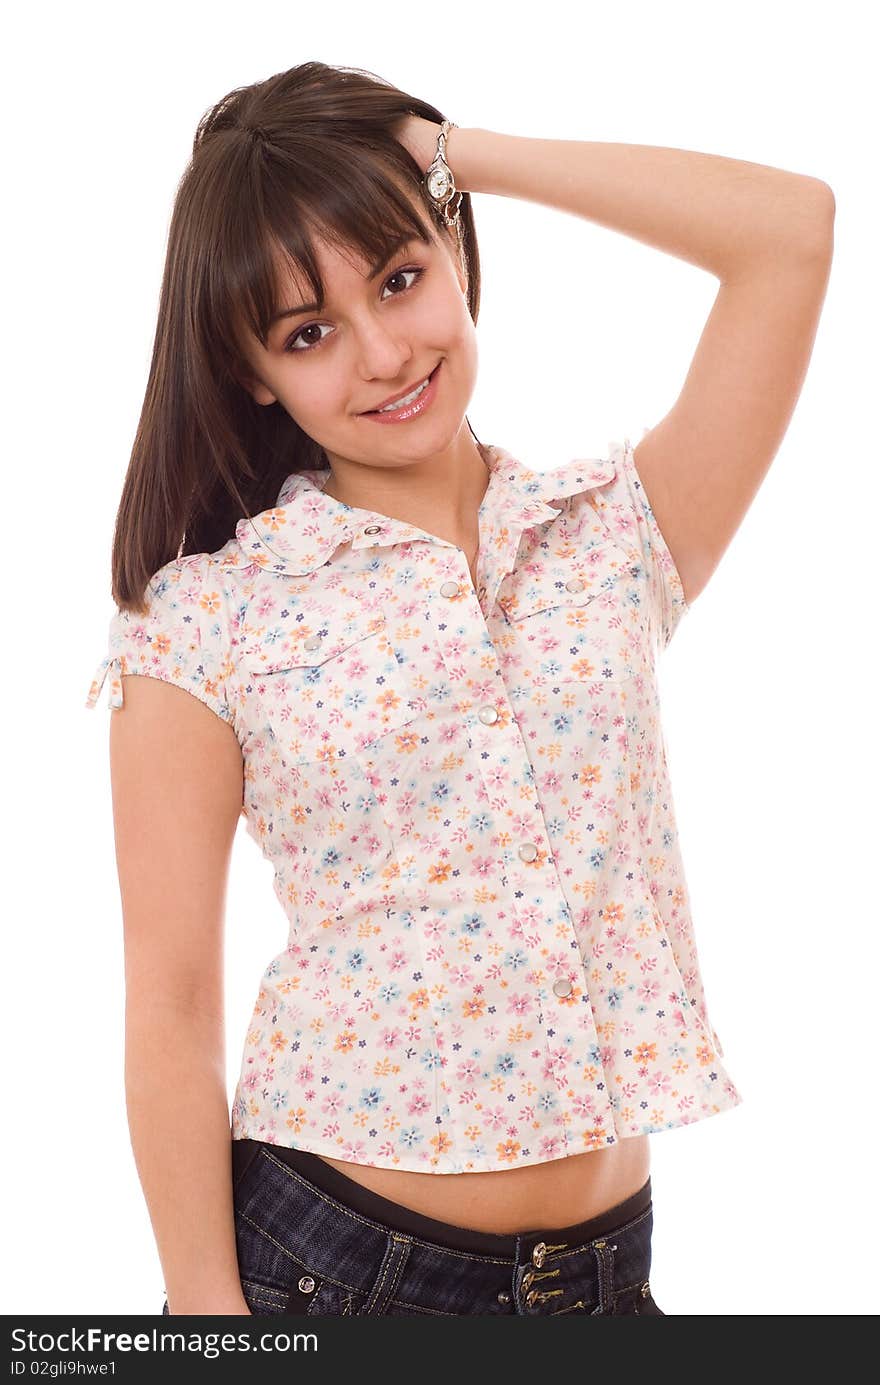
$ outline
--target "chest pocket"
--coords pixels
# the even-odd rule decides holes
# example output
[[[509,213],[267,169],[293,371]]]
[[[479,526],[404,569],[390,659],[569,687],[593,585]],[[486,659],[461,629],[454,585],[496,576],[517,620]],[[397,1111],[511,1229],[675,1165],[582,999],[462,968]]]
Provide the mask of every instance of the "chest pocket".
[[[498,600],[510,632],[511,673],[537,685],[607,682],[625,679],[638,670],[644,659],[639,566],[628,552],[612,540],[605,540],[566,559],[558,557],[526,565],[506,577],[499,589]]]
[[[241,657],[245,681],[246,719],[251,729],[267,733],[287,763],[332,762],[354,754],[410,722],[420,711],[418,699],[411,699],[389,638],[384,615],[371,612],[339,617],[322,613],[309,617],[282,639],[269,642],[264,637],[249,641]]]

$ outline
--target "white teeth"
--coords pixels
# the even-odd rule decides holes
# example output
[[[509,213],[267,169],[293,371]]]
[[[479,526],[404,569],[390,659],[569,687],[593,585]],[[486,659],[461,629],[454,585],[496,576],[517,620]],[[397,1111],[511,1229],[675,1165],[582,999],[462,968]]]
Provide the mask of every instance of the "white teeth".
[[[420,395],[428,385],[430,379],[426,378],[415,390],[400,400],[377,411],[382,412],[388,412],[400,409],[412,401]]]

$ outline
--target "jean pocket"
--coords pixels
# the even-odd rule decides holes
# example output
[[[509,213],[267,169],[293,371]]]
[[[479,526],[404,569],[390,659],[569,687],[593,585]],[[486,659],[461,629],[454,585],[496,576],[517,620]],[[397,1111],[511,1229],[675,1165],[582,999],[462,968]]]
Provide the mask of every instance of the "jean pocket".
[[[297,1316],[330,1314],[345,1315],[358,1312],[363,1294],[354,1293],[329,1274],[320,1272],[312,1267],[308,1244],[294,1245],[296,1238],[291,1238],[286,1247],[280,1246],[273,1227],[264,1229],[258,1212],[257,1219],[238,1217],[236,1231],[239,1278],[244,1299],[253,1314]],[[263,1161],[257,1160],[257,1169]]]
[[[279,1288],[242,1278],[241,1283],[242,1292],[248,1307],[253,1315],[283,1314],[287,1312],[287,1307],[291,1292],[289,1288]]]
[[[366,1297],[364,1293],[350,1290],[345,1286],[334,1281],[307,1274],[301,1276],[289,1286],[281,1287],[244,1278],[240,1281],[244,1298],[253,1315],[313,1316],[318,1315],[346,1316],[359,1314]]]
[[[665,1315],[653,1299],[649,1280],[644,1280],[615,1291],[613,1298],[613,1315]]]
[[[666,1315],[653,1298],[649,1285],[646,1283],[637,1301],[638,1305],[636,1310],[639,1314],[646,1315]]]

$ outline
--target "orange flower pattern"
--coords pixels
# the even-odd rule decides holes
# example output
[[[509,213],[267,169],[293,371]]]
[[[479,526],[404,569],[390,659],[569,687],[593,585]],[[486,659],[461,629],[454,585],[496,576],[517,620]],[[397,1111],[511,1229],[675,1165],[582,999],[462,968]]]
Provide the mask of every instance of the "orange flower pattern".
[[[287,940],[263,974],[244,1045],[232,1112],[232,1133],[368,1165],[443,1173],[489,1171],[543,1162],[691,1123],[736,1106],[742,1098],[721,1063],[723,1050],[707,1014],[661,726],[656,661],[687,609],[679,575],[651,509],[627,439],[600,459],[578,460],[541,473],[497,446],[480,448],[489,476],[480,511],[476,587],[461,548],[408,523],[325,496],[328,468],[290,474],[271,510],[243,519],[222,549],[171,561],[154,576],[144,618],[117,611],[85,705],[93,708],[108,676],[110,707],[122,706],[125,673],[161,678],[193,693],[233,728],[242,749],[245,827],[274,869],[274,889],[288,922]]]

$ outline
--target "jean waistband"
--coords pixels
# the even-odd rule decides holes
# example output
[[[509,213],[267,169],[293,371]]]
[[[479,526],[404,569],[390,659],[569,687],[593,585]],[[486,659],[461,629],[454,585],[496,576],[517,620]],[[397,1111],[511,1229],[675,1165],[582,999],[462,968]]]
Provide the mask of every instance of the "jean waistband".
[[[386,1265],[398,1275],[414,1302],[433,1285],[454,1281],[456,1295],[486,1296],[513,1275],[516,1282],[556,1275],[555,1285],[575,1277],[585,1291],[607,1271],[608,1258],[613,1251],[617,1284],[627,1284],[643,1276],[649,1252],[651,1217],[650,1178],[636,1194],[598,1218],[566,1228],[525,1231],[516,1235],[498,1236],[422,1219],[433,1226],[462,1232],[465,1240],[460,1249],[400,1229],[396,1219],[384,1221],[368,1216],[316,1185],[280,1157],[274,1147],[259,1141],[233,1141],[236,1213],[265,1236],[290,1264],[301,1267],[301,1272],[326,1276],[353,1290],[368,1291],[376,1282],[377,1270]],[[378,1199],[397,1213],[404,1209],[386,1199]],[[583,1227],[595,1228],[585,1237]],[[252,1178],[251,1167],[260,1173]]]

